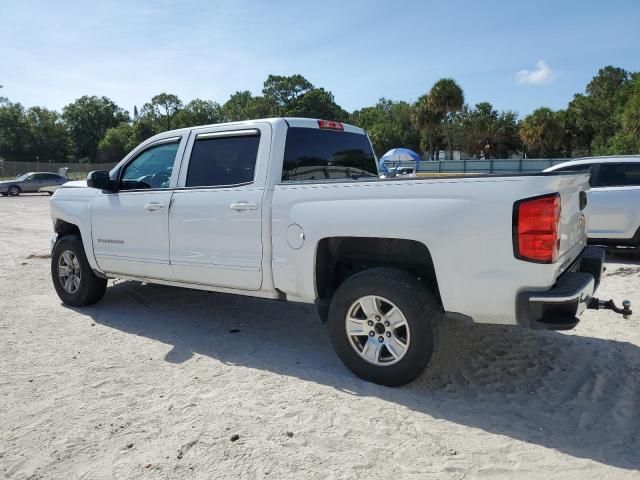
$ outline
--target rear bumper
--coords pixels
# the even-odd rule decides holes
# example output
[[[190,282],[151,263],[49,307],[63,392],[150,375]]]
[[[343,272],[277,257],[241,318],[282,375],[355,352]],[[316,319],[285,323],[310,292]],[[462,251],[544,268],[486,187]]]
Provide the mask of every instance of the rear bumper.
[[[567,330],[575,327],[579,321],[578,317],[586,310],[590,300],[598,287],[604,266],[605,252],[604,248],[596,246],[587,246],[573,264],[558,278],[554,287],[547,291],[533,290],[526,290],[519,293],[516,302],[516,314],[518,324],[525,327],[536,329]]]

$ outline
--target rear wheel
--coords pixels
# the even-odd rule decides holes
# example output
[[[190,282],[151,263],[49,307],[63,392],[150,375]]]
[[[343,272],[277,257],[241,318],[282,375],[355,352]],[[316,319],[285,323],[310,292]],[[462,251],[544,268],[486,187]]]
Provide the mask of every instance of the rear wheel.
[[[96,276],[88,263],[81,239],[75,235],[67,235],[57,241],[52,252],[51,263],[51,272],[53,284],[60,299],[66,304],[77,307],[90,305],[99,301],[103,296],[106,290],[107,280]]]
[[[21,192],[21,188],[16,185],[12,185],[9,187],[7,192],[9,196],[18,196]]]
[[[329,311],[329,324],[332,342],[338,355],[346,366],[354,373],[365,380],[388,386],[403,385],[415,379],[426,367],[434,354],[437,343],[437,323],[442,315],[440,306],[431,292],[415,277],[403,271],[389,268],[377,268],[361,272],[344,281],[333,296]]]

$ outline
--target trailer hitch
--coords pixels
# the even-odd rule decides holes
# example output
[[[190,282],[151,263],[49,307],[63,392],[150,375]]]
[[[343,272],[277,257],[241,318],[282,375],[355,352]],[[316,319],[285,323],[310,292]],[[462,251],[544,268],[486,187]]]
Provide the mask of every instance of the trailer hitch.
[[[587,308],[596,310],[603,309],[608,309],[622,315],[624,319],[628,319],[632,313],[631,306],[631,302],[628,300],[624,300],[622,303],[622,309],[616,306],[613,300],[601,300],[597,298],[591,298],[588,304]]]

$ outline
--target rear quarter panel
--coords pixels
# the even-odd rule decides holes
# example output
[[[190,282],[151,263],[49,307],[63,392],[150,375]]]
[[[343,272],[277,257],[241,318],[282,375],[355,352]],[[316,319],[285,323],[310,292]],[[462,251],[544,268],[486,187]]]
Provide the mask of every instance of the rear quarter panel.
[[[329,183],[282,183],[275,186],[272,211],[273,271],[275,285],[293,300],[311,302],[315,300],[315,258],[318,242],[324,238],[338,236],[397,238],[419,241],[430,250],[445,311],[464,313],[479,322],[510,324],[515,322],[515,297],[522,288],[546,289],[553,285],[557,276],[584,246],[585,238],[574,226],[579,214],[578,191],[586,188],[587,175],[529,176],[496,177]],[[558,191],[563,195],[561,257],[555,264],[535,264],[515,259],[513,254],[512,225],[513,202],[520,199]],[[286,240],[287,230],[293,224],[299,225],[305,234],[304,244],[298,249],[291,248]]]

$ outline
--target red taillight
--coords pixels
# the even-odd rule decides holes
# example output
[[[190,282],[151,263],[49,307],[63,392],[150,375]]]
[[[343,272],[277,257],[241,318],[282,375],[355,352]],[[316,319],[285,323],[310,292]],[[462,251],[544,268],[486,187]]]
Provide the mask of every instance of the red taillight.
[[[522,200],[514,204],[513,227],[513,237],[514,255],[518,258],[523,260],[541,263],[552,263],[557,260],[559,243],[559,226],[561,206],[560,194],[556,193],[549,195]]]
[[[343,124],[339,122],[334,121],[322,120],[318,120],[318,122],[319,128],[324,129],[338,130],[343,131],[344,129]]]

